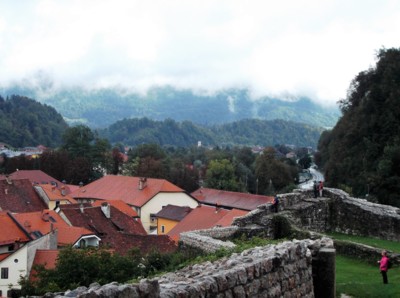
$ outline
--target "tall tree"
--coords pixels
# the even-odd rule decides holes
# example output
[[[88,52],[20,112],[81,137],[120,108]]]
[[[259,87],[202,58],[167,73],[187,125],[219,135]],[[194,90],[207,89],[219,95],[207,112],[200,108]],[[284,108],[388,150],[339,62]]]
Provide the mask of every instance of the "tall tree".
[[[237,191],[238,189],[238,184],[235,177],[234,168],[231,162],[225,158],[221,160],[214,160],[210,161],[207,169],[205,183],[207,187],[212,188],[224,190]]]
[[[400,49],[381,49],[377,55],[378,60],[376,66],[358,74],[351,83],[346,99],[341,100],[340,104],[343,115],[335,127],[329,133],[322,135],[318,147],[320,154],[317,160],[325,171],[325,178],[327,185],[334,187],[342,187],[350,190],[354,196],[365,196],[372,200],[377,200],[382,203],[390,203],[400,206],[400,200],[396,185],[399,173],[393,165],[397,158],[395,153],[398,147],[396,137],[400,135]]]

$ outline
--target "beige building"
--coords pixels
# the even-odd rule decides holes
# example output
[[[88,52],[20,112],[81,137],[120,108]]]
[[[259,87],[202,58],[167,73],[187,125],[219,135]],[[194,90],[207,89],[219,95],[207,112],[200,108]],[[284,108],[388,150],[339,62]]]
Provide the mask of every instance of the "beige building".
[[[74,199],[81,203],[92,202],[99,200],[111,201],[116,200],[122,200],[134,209],[137,213],[147,233],[152,233],[156,234],[157,226],[157,219],[155,215],[166,205],[185,206],[194,208],[198,205],[198,201],[182,189],[164,179],[145,178],[125,176],[108,175],[87,185],[82,187],[70,194]]]

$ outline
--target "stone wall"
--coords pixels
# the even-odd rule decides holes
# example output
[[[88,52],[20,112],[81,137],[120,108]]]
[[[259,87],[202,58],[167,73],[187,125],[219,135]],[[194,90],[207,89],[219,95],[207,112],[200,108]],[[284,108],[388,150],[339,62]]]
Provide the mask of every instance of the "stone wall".
[[[214,262],[208,262],[187,267],[174,273],[169,273],[154,280],[142,280],[139,284],[123,285],[113,283],[100,287],[97,283],[88,288],[83,287],[63,293],[49,294],[45,297],[83,297],[87,298],[106,297],[179,297],[185,298],[210,297],[314,297],[313,272],[319,272],[312,264],[317,262],[319,252],[324,249],[333,247],[332,240],[326,238],[319,240],[299,240],[249,249],[239,254],[234,254],[228,258],[224,258]],[[323,297],[334,297],[334,287],[329,294],[325,291]],[[334,267],[330,272],[334,279]],[[320,283],[325,282],[321,279]]]
[[[289,194],[280,195],[280,210],[286,210],[285,215],[298,227],[307,230],[319,232],[336,232],[373,237],[391,240],[400,241],[400,209],[392,206],[378,204],[369,202],[364,199],[350,197],[346,192],[338,189],[325,188],[323,198],[313,198],[313,194],[311,190],[297,190],[293,193]],[[245,216],[235,220],[233,224],[239,227],[248,227],[252,225],[256,225],[265,228],[266,235],[274,235],[271,224],[272,213],[269,204],[260,206]]]

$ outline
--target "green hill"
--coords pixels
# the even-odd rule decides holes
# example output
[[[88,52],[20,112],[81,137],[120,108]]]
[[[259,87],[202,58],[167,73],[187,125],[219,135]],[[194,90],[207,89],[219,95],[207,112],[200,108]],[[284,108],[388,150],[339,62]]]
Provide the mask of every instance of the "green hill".
[[[325,178],[329,186],[345,188],[357,197],[367,197],[372,200],[377,200],[381,203],[400,206],[400,57],[400,49],[383,49],[377,55],[378,61],[375,67],[359,73],[353,81],[348,93],[348,97],[341,102],[342,117],[332,131],[328,131],[322,134],[318,147],[320,151],[318,160],[325,170]]]
[[[189,89],[185,90],[179,90],[170,86],[154,87],[145,94],[119,88],[98,89],[88,90],[81,87],[53,89],[52,84],[44,82],[40,88],[29,88],[22,85],[16,85],[11,87],[0,89],[1,94],[20,94],[30,97],[54,107],[60,112],[69,124],[80,123],[93,128],[104,128],[124,118],[147,118],[160,121],[171,119],[181,122],[190,121],[197,124],[210,125],[228,123],[245,119],[252,119],[273,120],[277,119],[305,123],[315,126],[331,127],[335,125],[340,114],[338,108],[324,108],[314,103],[310,99],[305,97],[294,100],[285,100],[277,98],[262,97],[258,98],[251,98],[249,89],[234,89],[222,90],[213,94],[199,93]]]
[[[53,108],[35,101],[26,97],[13,95],[6,99],[0,96],[0,141],[11,145],[15,147],[34,146],[42,144],[51,147],[55,147],[59,145],[61,141],[61,136],[67,126],[61,115]]]
[[[280,120],[266,121],[268,120],[247,119],[221,125],[215,125],[211,127],[203,126],[186,121],[180,123],[170,119],[162,121],[154,121],[147,118],[139,119],[124,119],[113,124],[107,129],[99,131],[101,135],[107,138],[113,143],[121,143],[132,146],[144,143],[155,143],[161,145],[183,146],[183,147],[196,145],[199,140],[204,145],[218,146],[233,145],[248,145],[246,146],[258,145],[265,146],[279,144],[291,144],[304,147],[310,146],[315,148],[320,135],[323,129],[304,124]]]

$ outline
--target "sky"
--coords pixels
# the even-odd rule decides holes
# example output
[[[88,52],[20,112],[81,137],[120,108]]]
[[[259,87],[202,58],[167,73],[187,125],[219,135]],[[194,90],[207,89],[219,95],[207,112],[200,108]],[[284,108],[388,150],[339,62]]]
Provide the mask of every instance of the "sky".
[[[171,85],[177,88],[192,88],[201,92],[213,92],[227,88],[249,88],[254,97],[266,96],[295,97],[306,96],[325,105],[334,105],[337,101],[346,97],[346,92],[353,78],[359,73],[375,65],[377,50],[384,48],[399,48],[400,26],[400,1],[394,0],[258,0],[100,0],[0,0],[0,86],[5,87],[16,83],[34,85],[47,80],[53,83],[54,88],[80,85],[87,88],[118,87],[144,92],[151,86]]]

